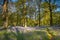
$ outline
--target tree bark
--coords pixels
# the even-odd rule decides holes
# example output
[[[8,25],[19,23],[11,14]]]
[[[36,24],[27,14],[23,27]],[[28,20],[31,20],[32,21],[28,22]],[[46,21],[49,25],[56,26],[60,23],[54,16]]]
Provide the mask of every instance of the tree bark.
[[[3,11],[2,13],[3,23],[4,21],[3,26],[5,28],[7,28],[8,24],[8,0],[4,0],[3,3]]]
[[[40,26],[41,21],[40,23],[41,18],[40,11],[41,4],[41,0],[40,1],[39,5],[38,3],[38,8],[39,12],[38,10],[39,14],[39,22],[38,23],[40,27],[41,25]]]
[[[51,0],[49,0],[49,4],[50,16],[50,26],[54,25],[53,24],[52,17],[52,13],[51,4]]]

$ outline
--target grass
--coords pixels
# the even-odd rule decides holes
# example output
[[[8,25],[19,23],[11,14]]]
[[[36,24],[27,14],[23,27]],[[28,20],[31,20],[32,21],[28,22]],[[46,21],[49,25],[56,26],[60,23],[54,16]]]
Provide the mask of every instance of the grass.
[[[17,29],[16,28],[16,33],[11,31],[12,32],[7,32],[7,30],[0,31],[0,40],[50,40],[50,38],[45,29],[44,30],[43,32],[42,30],[38,31],[28,32],[25,33],[21,32]],[[58,35],[59,31],[57,34],[57,31],[53,30],[50,29],[51,34],[55,36],[53,36],[53,40],[60,40],[60,36]],[[53,34],[55,33],[56,35]]]

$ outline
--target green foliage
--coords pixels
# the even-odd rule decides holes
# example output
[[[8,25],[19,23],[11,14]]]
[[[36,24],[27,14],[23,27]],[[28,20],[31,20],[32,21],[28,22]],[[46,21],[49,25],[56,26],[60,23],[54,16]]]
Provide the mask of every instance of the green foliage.
[[[60,37],[59,37],[58,33],[60,33],[60,32],[56,31],[54,29],[50,29],[48,28],[48,33],[47,33],[47,30],[43,29],[43,30],[39,30],[39,31],[26,32],[26,33],[22,32],[17,29],[16,29],[16,31],[14,32],[10,30],[9,32],[8,30],[3,30],[3,31],[0,31],[0,40],[50,40],[50,37],[49,36],[48,33],[51,33],[53,35],[53,38],[54,40],[60,40]],[[54,34],[54,33],[56,33]],[[56,34],[56,35],[55,35]]]
[[[18,0],[17,2],[14,3],[9,3],[9,5],[12,5],[11,7],[13,7],[13,8],[15,7],[16,8],[16,12],[14,12],[12,13],[12,12],[8,11],[8,17],[10,18],[8,20],[10,21],[8,23],[9,25],[14,26],[15,25],[15,26],[24,26],[24,25],[27,25],[27,26],[38,26],[39,25],[39,21],[40,21],[40,25],[43,25],[43,26],[46,25],[46,26],[49,26],[50,25],[50,10],[49,10],[49,3],[45,1],[41,1],[41,3],[39,4],[39,0],[34,0],[33,2],[32,0]],[[59,12],[56,13],[56,12],[54,12],[57,9],[57,5],[52,3],[50,3],[51,9],[52,9],[52,17],[54,18],[52,20],[53,21],[53,25],[57,25],[57,24],[60,24],[60,16],[59,16],[60,15]],[[2,17],[0,17],[0,25],[3,25],[3,22],[4,22]],[[15,5],[14,7],[12,6]],[[8,9],[9,9],[9,6]],[[40,11],[39,8],[40,8]],[[14,10],[11,10],[14,11]],[[12,5],[12,4],[14,4]],[[41,5],[39,6],[39,5]],[[37,5],[38,4],[38,5]],[[10,13],[9,12],[10,12]],[[56,20],[57,19],[57,20]]]

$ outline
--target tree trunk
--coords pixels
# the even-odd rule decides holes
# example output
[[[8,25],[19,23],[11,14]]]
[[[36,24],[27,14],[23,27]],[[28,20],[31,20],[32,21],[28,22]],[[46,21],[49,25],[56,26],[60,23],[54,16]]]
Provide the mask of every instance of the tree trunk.
[[[8,24],[8,0],[4,0],[3,3],[3,11],[2,15],[3,21],[4,22],[3,25],[4,28],[7,28]]]
[[[23,25],[25,28],[26,20],[26,16],[25,18],[26,14],[26,3],[25,5],[26,1],[27,0],[23,0],[23,21],[24,19]]]
[[[51,0],[49,0],[49,4],[50,16],[50,26],[54,25],[53,24],[52,17],[52,13],[51,4]]]
[[[38,10],[39,14],[39,22],[38,23],[40,27],[40,17],[41,19],[40,10],[41,4],[41,0],[40,0],[40,3],[38,5],[39,12]]]

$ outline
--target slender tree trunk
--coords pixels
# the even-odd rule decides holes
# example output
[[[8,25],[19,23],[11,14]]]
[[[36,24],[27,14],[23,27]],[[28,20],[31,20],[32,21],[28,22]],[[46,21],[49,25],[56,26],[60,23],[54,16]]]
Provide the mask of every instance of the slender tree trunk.
[[[8,24],[8,0],[4,0],[3,5],[3,11],[2,15],[4,23],[3,22],[3,27],[6,28],[7,28]]]
[[[25,5],[26,0],[22,0],[24,1],[23,4],[23,18],[24,20],[23,25],[25,28],[26,22],[26,3]]]
[[[50,26],[54,25],[53,24],[52,17],[52,13],[51,4],[51,0],[49,0],[49,4],[50,16]]]
[[[39,12],[38,10],[39,14],[39,27],[40,25],[40,16],[41,18],[40,14],[40,10],[41,4],[41,0],[39,1],[40,3],[38,5]]]

